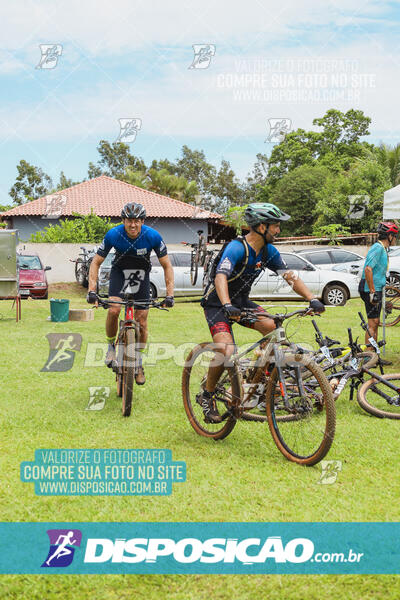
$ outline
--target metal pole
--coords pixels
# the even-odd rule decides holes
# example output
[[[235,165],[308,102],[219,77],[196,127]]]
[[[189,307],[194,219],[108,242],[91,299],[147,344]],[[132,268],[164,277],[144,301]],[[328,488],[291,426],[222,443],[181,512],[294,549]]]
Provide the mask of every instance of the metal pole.
[[[386,286],[383,286],[382,291],[382,314],[383,312],[382,321],[382,338],[384,342],[385,340],[385,322],[386,318],[385,318],[386,298]],[[385,355],[386,347],[384,343],[382,351],[384,356]]]

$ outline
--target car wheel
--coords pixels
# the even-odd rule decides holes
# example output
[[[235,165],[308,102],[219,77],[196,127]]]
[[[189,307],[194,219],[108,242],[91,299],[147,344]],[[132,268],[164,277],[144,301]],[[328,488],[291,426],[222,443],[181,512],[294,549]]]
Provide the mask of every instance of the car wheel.
[[[150,298],[153,300],[157,300],[157,292],[156,288],[153,283],[150,283]]]
[[[335,306],[344,306],[347,301],[349,296],[348,292],[344,286],[337,284],[330,284],[324,289],[323,296],[323,301],[326,305]]]
[[[387,285],[393,287],[400,288],[400,274],[396,273],[390,272],[387,277]],[[387,291],[386,294],[388,296],[394,295],[394,292]]]
[[[47,301],[48,297],[48,292],[46,292],[46,293],[42,298],[42,299],[46,299]]]

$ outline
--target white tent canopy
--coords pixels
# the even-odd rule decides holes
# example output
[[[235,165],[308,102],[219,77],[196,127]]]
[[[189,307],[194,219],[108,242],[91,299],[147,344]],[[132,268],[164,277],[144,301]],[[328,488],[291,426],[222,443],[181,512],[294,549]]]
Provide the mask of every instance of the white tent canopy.
[[[400,219],[400,185],[398,185],[384,192],[383,215],[383,219]]]

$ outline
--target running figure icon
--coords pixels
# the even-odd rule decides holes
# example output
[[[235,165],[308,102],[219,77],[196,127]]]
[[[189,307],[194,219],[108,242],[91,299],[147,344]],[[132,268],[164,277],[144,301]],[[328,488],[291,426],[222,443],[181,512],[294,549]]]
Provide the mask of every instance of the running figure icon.
[[[68,534],[64,535],[61,534],[58,538],[56,542],[57,548],[53,554],[48,559],[45,564],[49,566],[51,561],[56,557],[60,558],[67,555],[72,554],[72,550],[66,546],[77,543],[77,539],[72,539],[74,534],[73,531],[69,531]],[[61,538],[64,541],[60,542]]]

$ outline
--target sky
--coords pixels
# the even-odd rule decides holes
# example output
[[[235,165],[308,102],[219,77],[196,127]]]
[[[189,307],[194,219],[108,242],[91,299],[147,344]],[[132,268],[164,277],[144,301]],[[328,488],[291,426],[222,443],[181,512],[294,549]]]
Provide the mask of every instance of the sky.
[[[33,1],[17,1],[0,5],[2,36],[0,44],[0,204],[10,204],[9,191],[17,176],[17,165],[21,159],[41,168],[57,183],[61,171],[76,181],[86,178],[89,161],[97,162],[99,140],[125,141],[133,154],[142,157],[148,165],[154,159],[178,159],[183,145],[204,151],[208,160],[218,167],[222,159],[228,160],[239,178],[244,179],[251,170],[258,153],[269,154],[278,140],[273,131],[274,123],[283,121],[288,131],[299,128],[313,129],[313,119],[323,116],[330,107],[346,112],[351,108],[360,109],[372,119],[368,141],[396,145],[400,140],[399,98],[400,46],[399,36],[400,2],[345,0],[328,1],[198,0],[139,0]],[[131,124],[132,130],[122,129],[120,121]]]

